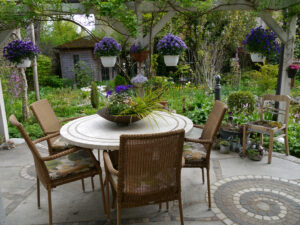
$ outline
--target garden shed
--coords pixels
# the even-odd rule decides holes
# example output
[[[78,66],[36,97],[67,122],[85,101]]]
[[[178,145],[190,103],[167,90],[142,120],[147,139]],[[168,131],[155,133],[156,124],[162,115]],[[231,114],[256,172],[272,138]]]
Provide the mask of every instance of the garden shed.
[[[99,58],[93,52],[94,46],[96,41],[89,36],[86,36],[81,38],[65,43],[56,47],[59,52],[59,57],[61,69],[62,77],[73,80],[74,78],[74,70],[75,66],[79,61],[83,61],[88,64],[88,65],[92,70],[92,79],[96,81],[111,80],[115,77],[116,71],[112,68],[106,68],[102,66]]]

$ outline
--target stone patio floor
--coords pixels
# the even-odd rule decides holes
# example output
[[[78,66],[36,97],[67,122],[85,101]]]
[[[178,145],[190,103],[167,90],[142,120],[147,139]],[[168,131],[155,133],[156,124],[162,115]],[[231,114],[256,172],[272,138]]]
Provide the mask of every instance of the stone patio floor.
[[[267,164],[267,155],[259,162],[251,161],[247,158],[241,159],[237,153],[221,154],[217,151],[212,151],[211,164],[212,211],[207,209],[206,184],[202,184],[201,169],[190,169],[186,168],[182,170],[182,193],[185,225],[203,224],[208,225],[237,224],[260,225],[271,224],[300,225],[300,160],[294,157],[273,153],[272,165]],[[11,150],[0,151],[0,190],[6,215],[6,225],[43,225],[48,223],[47,193],[41,186],[41,209],[37,209],[36,200],[36,185],[33,159],[28,147],[24,143]],[[105,220],[99,186],[98,177],[94,177],[96,189],[92,192],[90,179],[85,179],[86,192],[82,192],[80,181],[60,186],[53,190],[52,199],[54,225],[89,225],[116,224],[116,211],[112,210],[112,221]],[[177,202],[171,202],[169,211],[166,211],[165,204],[160,212],[157,205],[122,210],[122,224],[142,225],[171,225],[180,224]],[[42,154],[47,154],[47,144],[43,143],[37,146]],[[199,134],[199,130],[193,130],[192,136]]]

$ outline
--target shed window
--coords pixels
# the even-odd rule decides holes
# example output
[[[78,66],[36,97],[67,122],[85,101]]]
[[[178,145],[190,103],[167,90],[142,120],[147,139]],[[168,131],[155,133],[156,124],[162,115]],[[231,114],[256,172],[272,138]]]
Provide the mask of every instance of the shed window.
[[[79,55],[73,55],[73,60],[75,66],[79,61]]]

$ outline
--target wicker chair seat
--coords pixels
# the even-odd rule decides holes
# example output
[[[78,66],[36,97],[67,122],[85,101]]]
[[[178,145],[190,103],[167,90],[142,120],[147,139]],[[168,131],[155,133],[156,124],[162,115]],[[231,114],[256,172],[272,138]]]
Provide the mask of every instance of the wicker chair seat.
[[[54,180],[80,173],[89,171],[90,169],[94,169],[95,165],[92,159],[88,153],[84,150],[80,150],[80,151],[75,152],[65,156],[57,158],[57,159],[45,162],[47,168],[49,172],[49,175],[52,180]]]
[[[50,141],[52,145],[52,150],[55,152],[59,152],[73,147],[75,146],[71,145],[67,142],[60,136],[50,139]]]
[[[187,142],[184,144],[184,148],[183,155],[185,159],[185,163],[188,164],[197,164],[202,163],[205,161],[206,157],[206,152],[204,146],[198,143]]]

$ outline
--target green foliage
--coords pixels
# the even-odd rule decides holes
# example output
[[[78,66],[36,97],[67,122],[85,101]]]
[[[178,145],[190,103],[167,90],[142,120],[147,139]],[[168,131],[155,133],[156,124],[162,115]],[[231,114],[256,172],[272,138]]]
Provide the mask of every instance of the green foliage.
[[[180,64],[177,66],[177,70],[172,75],[173,78],[176,83],[178,81],[180,77],[189,78],[193,78],[195,74],[194,73],[189,64]]]
[[[126,78],[119,74],[117,75],[116,76],[114,80],[114,87],[121,85],[126,85],[128,83],[126,79]]]
[[[254,81],[261,92],[267,92],[271,90],[275,90],[276,85],[277,81],[278,71],[278,65],[264,64],[263,65],[257,64],[257,65],[259,68],[258,72],[257,70],[255,70],[251,71],[250,74],[252,77],[252,81]]]
[[[79,61],[75,66],[74,68],[75,82],[78,88],[85,87],[89,85],[93,76],[93,74],[92,70],[87,63],[83,61]]]
[[[294,58],[299,59],[300,59],[300,34],[298,35],[296,35],[295,43],[294,48]]]
[[[68,79],[62,78],[58,77],[60,76],[54,75],[52,75],[48,77],[47,78],[46,80],[45,78],[41,84],[42,86],[46,86],[54,88],[71,87],[73,86],[73,81]]]
[[[237,113],[239,113],[243,112],[248,114],[252,113],[255,109],[256,100],[255,100],[254,96],[251,92],[247,91],[238,91],[232,93],[228,96],[227,103],[230,111]]]
[[[227,146],[227,148],[230,144],[230,142],[225,140],[223,140],[219,142],[219,145]]]
[[[91,85],[91,97],[90,95],[91,100],[91,104],[93,108],[98,108],[99,104],[99,94],[97,84],[94,82],[92,82]]]

